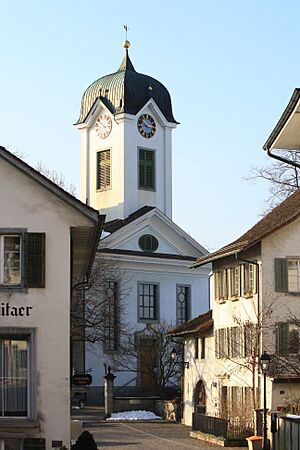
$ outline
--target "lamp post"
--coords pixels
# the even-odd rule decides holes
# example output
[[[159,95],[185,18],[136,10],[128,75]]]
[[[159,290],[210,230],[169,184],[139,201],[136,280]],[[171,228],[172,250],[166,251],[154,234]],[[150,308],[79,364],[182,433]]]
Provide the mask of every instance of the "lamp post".
[[[263,391],[263,450],[269,450],[267,435],[267,417],[266,396],[266,375],[268,371],[269,365],[271,358],[269,354],[268,355],[266,351],[264,351],[260,358],[261,369],[263,374],[263,386],[264,384]]]

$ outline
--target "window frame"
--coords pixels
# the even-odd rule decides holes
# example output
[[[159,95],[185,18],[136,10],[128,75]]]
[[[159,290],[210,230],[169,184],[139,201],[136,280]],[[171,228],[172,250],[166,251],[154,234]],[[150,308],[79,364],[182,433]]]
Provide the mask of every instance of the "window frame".
[[[137,186],[138,190],[154,192],[156,192],[156,151],[157,150],[143,147],[138,147],[137,152]],[[152,182],[153,182],[151,187],[146,186],[146,179],[144,185],[145,186],[141,185],[140,168],[141,152],[148,152],[152,154],[153,155],[152,164]]]
[[[109,148],[97,150],[96,153],[96,191],[99,192],[107,191],[112,189],[112,150],[110,146]],[[106,165],[104,165],[105,169],[104,168],[105,174],[105,185],[101,187],[100,184],[100,156],[101,152],[102,154],[107,153],[109,153],[109,185],[107,182]]]
[[[176,283],[176,325],[180,325],[184,323],[189,320],[190,320],[191,316],[191,285],[178,283],[177,285]],[[185,308],[185,320],[180,320],[183,318],[179,318],[179,303],[178,296],[180,292],[178,292],[179,288],[184,288],[186,289]]]
[[[137,286],[137,319],[138,323],[154,323],[159,321],[160,315],[160,284],[156,282],[148,281],[138,281]],[[153,318],[149,317],[149,318],[145,317],[141,317],[140,310],[140,308],[147,308],[147,306],[143,305],[140,305],[140,298],[141,296],[140,291],[140,287],[143,286],[153,286],[154,288],[154,304],[153,308],[154,312],[154,316]],[[150,308],[150,304],[148,307],[149,308]]]
[[[5,416],[0,415],[0,425],[1,427],[1,422],[9,420],[17,420],[18,422],[23,421],[27,422],[29,420],[36,420],[37,415],[36,406],[36,361],[37,357],[36,352],[36,328],[10,327],[0,327],[0,340],[10,339],[21,340],[21,337],[28,341],[27,363],[28,375],[27,398],[27,416]]]
[[[276,337],[275,354],[279,356],[288,357],[299,356],[300,352],[300,335],[299,331],[300,331],[298,326],[288,321],[282,321],[275,324],[276,333]],[[296,331],[297,335],[297,351],[291,351],[293,345],[291,341],[291,334]],[[281,341],[283,334],[285,334],[284,339],[285,339],[285,343]],[[287,349],[281,350],[285,345]]]
[[[19,290],[25,288],[25,273],[26,269],[25,264],[25,237],[27,232],[27,228],[0,228],[0,266],[1,264],[0,271],[0,290],[10,290],[14,289]],[[3,283],[4,279],[3,275],[4,273],[4,236],[20,236],[20,283],[16,284],[12,283]]]

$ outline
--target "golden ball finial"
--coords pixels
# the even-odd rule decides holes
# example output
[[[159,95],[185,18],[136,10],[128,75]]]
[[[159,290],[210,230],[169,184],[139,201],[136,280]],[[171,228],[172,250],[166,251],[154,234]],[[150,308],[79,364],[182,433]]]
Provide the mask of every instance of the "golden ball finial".
[[[125,49],[129,49],[131,45],[130,41],[126,40],[123,42],[123,46]]]

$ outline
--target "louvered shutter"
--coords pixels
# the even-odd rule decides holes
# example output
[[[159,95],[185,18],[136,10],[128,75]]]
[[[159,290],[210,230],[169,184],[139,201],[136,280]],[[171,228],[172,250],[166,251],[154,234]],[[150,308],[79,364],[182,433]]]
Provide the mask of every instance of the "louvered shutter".
[[[220,351],[219,342],[219,329],[215,330],[215,356],[216,358],[220,358],[220,353],[219,349]]]
[[[277,332],[276,341],[276,353],[279,355],[288,355],[288,350],[289,330],[289,323],[287,322],[277,323],[277,327],[276,332]]]
[[[284,258],[276,258],[275,261],[275,291],[278,292],[288,292],[288,269],[287,260]]]
[[[150,150],[140,149],[139,152],[139,189],[155,189],[154,171],[154,151]]]
[[[45,288],[45,233],[26,233],[25,238],[25,283],[26,287],[31,288]]]
[[[97,188],[98,190],[105,189],[111,187],[111,154],[110,150],[106,150],[97,153]]]

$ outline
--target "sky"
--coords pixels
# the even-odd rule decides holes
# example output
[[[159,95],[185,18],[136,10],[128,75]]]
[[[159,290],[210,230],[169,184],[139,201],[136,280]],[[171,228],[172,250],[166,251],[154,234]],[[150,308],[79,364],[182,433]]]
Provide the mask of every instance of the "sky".
[[[268,193],[268,185],[261,181],[254,184],[247,180],[251,167],[271,164],[262,147],[287,104],[295,87],[300,87],[299,28],[300,2],[287,0],[230,0],[218,1],[186,0],[182,2],[155,0],[148,2],[135,1],[67,0],[0,0],[0,44],[1,66],[0,101],[0,144],[21,155],[33,166],[40,162],[64,175],[69,182],[75,185],[79,197],[79,133],[73,126],[79,115],[81,97],[85,89],[95,80],[118,69],[124,53],[122,46],[125,36],[123,26],[126,22],[129,28],[128,37],[131,43],[130,57],[137,71],[151,76],[161,81],[171,93],[174,116],[180,124],[173,133],[173,220],[211,252],[240,236],[260,219]]]

